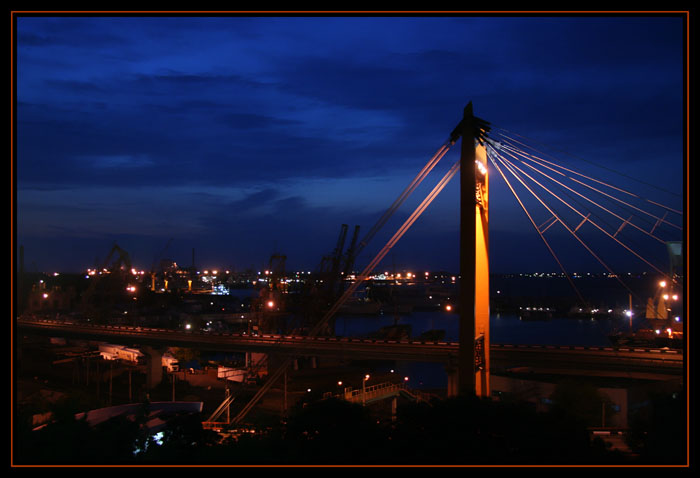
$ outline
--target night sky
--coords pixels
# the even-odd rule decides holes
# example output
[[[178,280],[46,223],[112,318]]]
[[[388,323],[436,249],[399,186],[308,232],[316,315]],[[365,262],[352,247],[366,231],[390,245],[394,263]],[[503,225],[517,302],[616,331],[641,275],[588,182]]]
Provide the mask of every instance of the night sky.
[[[104,260],[115,242],[128,252],[135,267],[149,269],[157,259],[167,258],[189,267],[193,248],[198,268],[264,269],[272,253],[286,254],[288,270],[314,270],[335,245],[342,223],[366,233],[446,139],[461,118],[465,105],[471,100],[476,115],[502,128],[567,154],[566,161],[582,158],[663,188],[664,192],[599,168],[595,174],[676,208],[683,208],[684,166],[685,18],[679,16],[445,17],[225,17],[85,17],[20,15],[16,17],[16,145],[15,177],[16,247],[23,246],[26,270],[80,272]],[[383,270],[458,270],[458,182],[455,178],[381,264]],[[559,271],[557,266],[501,178],[492,167],[490,212],[491,268],[493,272]],[[358,258],[358,268],[366,264],[460,154],[458,142],[434,172]],[[570,241],[559,249],[571,270],[599,270],[596,261]],[[657,244],[648,249],[661,266],[667,261],[665,246]],[[647,270],[646,266],[631,256],[614,267]],[[682,239],[681,232],[660,231],[668,241]],[[610,259],[625,256],[608,248]],[[551,229],[553,240],[564,233]]]

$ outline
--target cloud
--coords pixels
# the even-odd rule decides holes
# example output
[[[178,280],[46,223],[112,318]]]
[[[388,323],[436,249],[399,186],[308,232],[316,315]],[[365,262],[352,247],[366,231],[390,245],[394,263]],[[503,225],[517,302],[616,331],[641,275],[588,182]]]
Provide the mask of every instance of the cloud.
[[[93,167],[97,169],[133,169],[144,168],[152,166],[155,163],[147,157],[142,155],[106,155],[102,156],[84,157],[80,161],[85,161]]]

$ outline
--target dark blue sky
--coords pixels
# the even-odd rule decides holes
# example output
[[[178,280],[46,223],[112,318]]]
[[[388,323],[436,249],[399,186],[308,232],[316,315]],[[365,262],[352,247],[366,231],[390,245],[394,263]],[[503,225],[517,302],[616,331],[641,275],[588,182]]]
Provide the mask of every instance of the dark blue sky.
[[[504,129],[680,194],[684,184],[684,17],[305,17],[88,17],[16,16],[16,242],[24,246],[27,269],[81,271],[104,259],[115,242],[130,253],[134,265],[148,269],[172,237],[166,257],[190,266],[193,247],[199,268],[263,268],[274,251],[286,254],[288,269],[313,270],[334,247],[342,223],[360,226],[366,233],[448,136],[460,119],[466,102],[473,101],[475,114]],[[458,269],[458,182],[453,181],[383,262],[384,269]],[[493,272],[559,270],[503,181],[491,170],[491,255]],[[440,176],[430,176],[359,259],[364,266]],[[594,260],[571,243],[561,251],[569,256],[571,270],[598,269]],[[675,207],[682,208],[682,198],[650,189],[639,193]],[[458,158],[458,144],[442,162],[440,175]],[[646,270],[644,263],[633,260],[616,267]],[[663,266],[666,250],[658,244],[651,249]],[[680,239],[672,229],[665,238]],[[597,173],[616,182],[606,170]],[[643,184],[628,183],[636,192]]]

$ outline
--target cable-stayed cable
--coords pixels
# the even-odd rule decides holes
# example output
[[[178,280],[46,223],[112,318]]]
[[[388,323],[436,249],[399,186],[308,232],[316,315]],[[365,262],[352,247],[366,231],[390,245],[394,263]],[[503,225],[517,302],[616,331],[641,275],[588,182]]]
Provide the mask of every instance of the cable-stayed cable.
[[[582,303],[588,306],[588,302],[585,300],[561,262],[538,226],[537,226],[529,212],[497,163],[490,155],[489,158],[503,178],[507,185],[525,213],[542,240],[552,255]]]
[[[680,197],[681,195],[671,191],[661,188],[656,185],[643,181],[613,169],[573,155],[570,153],[560,150],[558,151],[580,160],[627,178],[654,188],[661,191],[675,196]],[[515,133],[511,132],[505,129],[497,127],[492,127],[497,130],[518,136],[529,141],[533,141],[537,143],[538,142]],[[542,154],[547,154],[523,143],[511,137],[510,139],[526,146]],[[547,146],[548,147],[556,151],[557,149],[550,146]],[[507,135],[500,133],[500,135],[507,137]],[[539,143],[540,145],[545,146],[543,143]]]
[[[516,153],[548,169],[554,171],[572,181],[592,190],[625,206],[640,212],[657,220],[677,229],[682,229],[681,227],[631,204],[607,193],[590,185],[551,168],[537,161],[538,160],[584,178],[604,185],[610,188],[648,202],[671,212],[678,214],[683,214],[681,212],[656,202],[642,198],[636,194],[632,193],[578,172],[538,157],[520,149],[504,143],[503,148],[514,153]]]
[[[448,140],[439,149],[412,181],[399,196],[389,208],[375,224],[360,242],[356,254],[357,256],[384,225],[394,213],[406,200],[415,190],[448,151],[453,143]]]
[[[572,231],[570,227],[539,197],[511,167],[506,159],[499,155],[498,158],[502,165],[520,182],[551,214],[555,216],[562,225],[596,260],[612,275],[633,295],[633,292],[619,277],[574,231]]]
[[[637,229],[647,235],[660,242],[665,244],[665,241],[655,236],[651,233],[641,228],[635,224],[622,217],[591,199],[552,177],[546,174],[525,161],[521,160],[520,162],[524,165],[548,179],[549,179],[563,188],[575,194],[611,215]],[[534,160],[535,164],[541,164],[535,161]]]
[[[598,229],[620,245],[633,254],[638,258],[654,269],[663,276],[667,277],[666,273],[662,272],[659,268],[652,264],[636,252],[631,249],[626,245],[613,236],[611,235],[596,223],[585,216],[579,211],[574,208],[536,180],[506,159],[504,160],[506,161],[536,184],[553,196]]]
[[[318,323],[309,331],[308,336],[315,336],[323,329],[330,318],[337,312],[340,307],[369,276],[369,275],[390,250],[413,224],[458,171],[460,166],[458,160],[415,210],[412,215],[408,218],[382,249],[335,303]],[[291,364],[293,358],[287,357],[276,371],[272,373],[254,396],[237,415],[233,420],[234,424],[240,422]]]

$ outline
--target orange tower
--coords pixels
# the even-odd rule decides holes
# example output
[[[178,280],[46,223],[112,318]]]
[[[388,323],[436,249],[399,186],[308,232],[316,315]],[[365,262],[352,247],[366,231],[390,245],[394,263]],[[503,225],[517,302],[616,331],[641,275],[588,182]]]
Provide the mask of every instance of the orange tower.
[[[487,122],[473,116],[471,101],[464,110],[464,117],[453,133],[461,134],[462,141],[460,167],[460,276],[459,299],[460,323],[460,343],[458,357],[458,371],[456,392],[461,395],[474,394],[479,397],[490,397],[489,273],[488,238],[488,175],[486,151],[483,140],[489,129]]]

